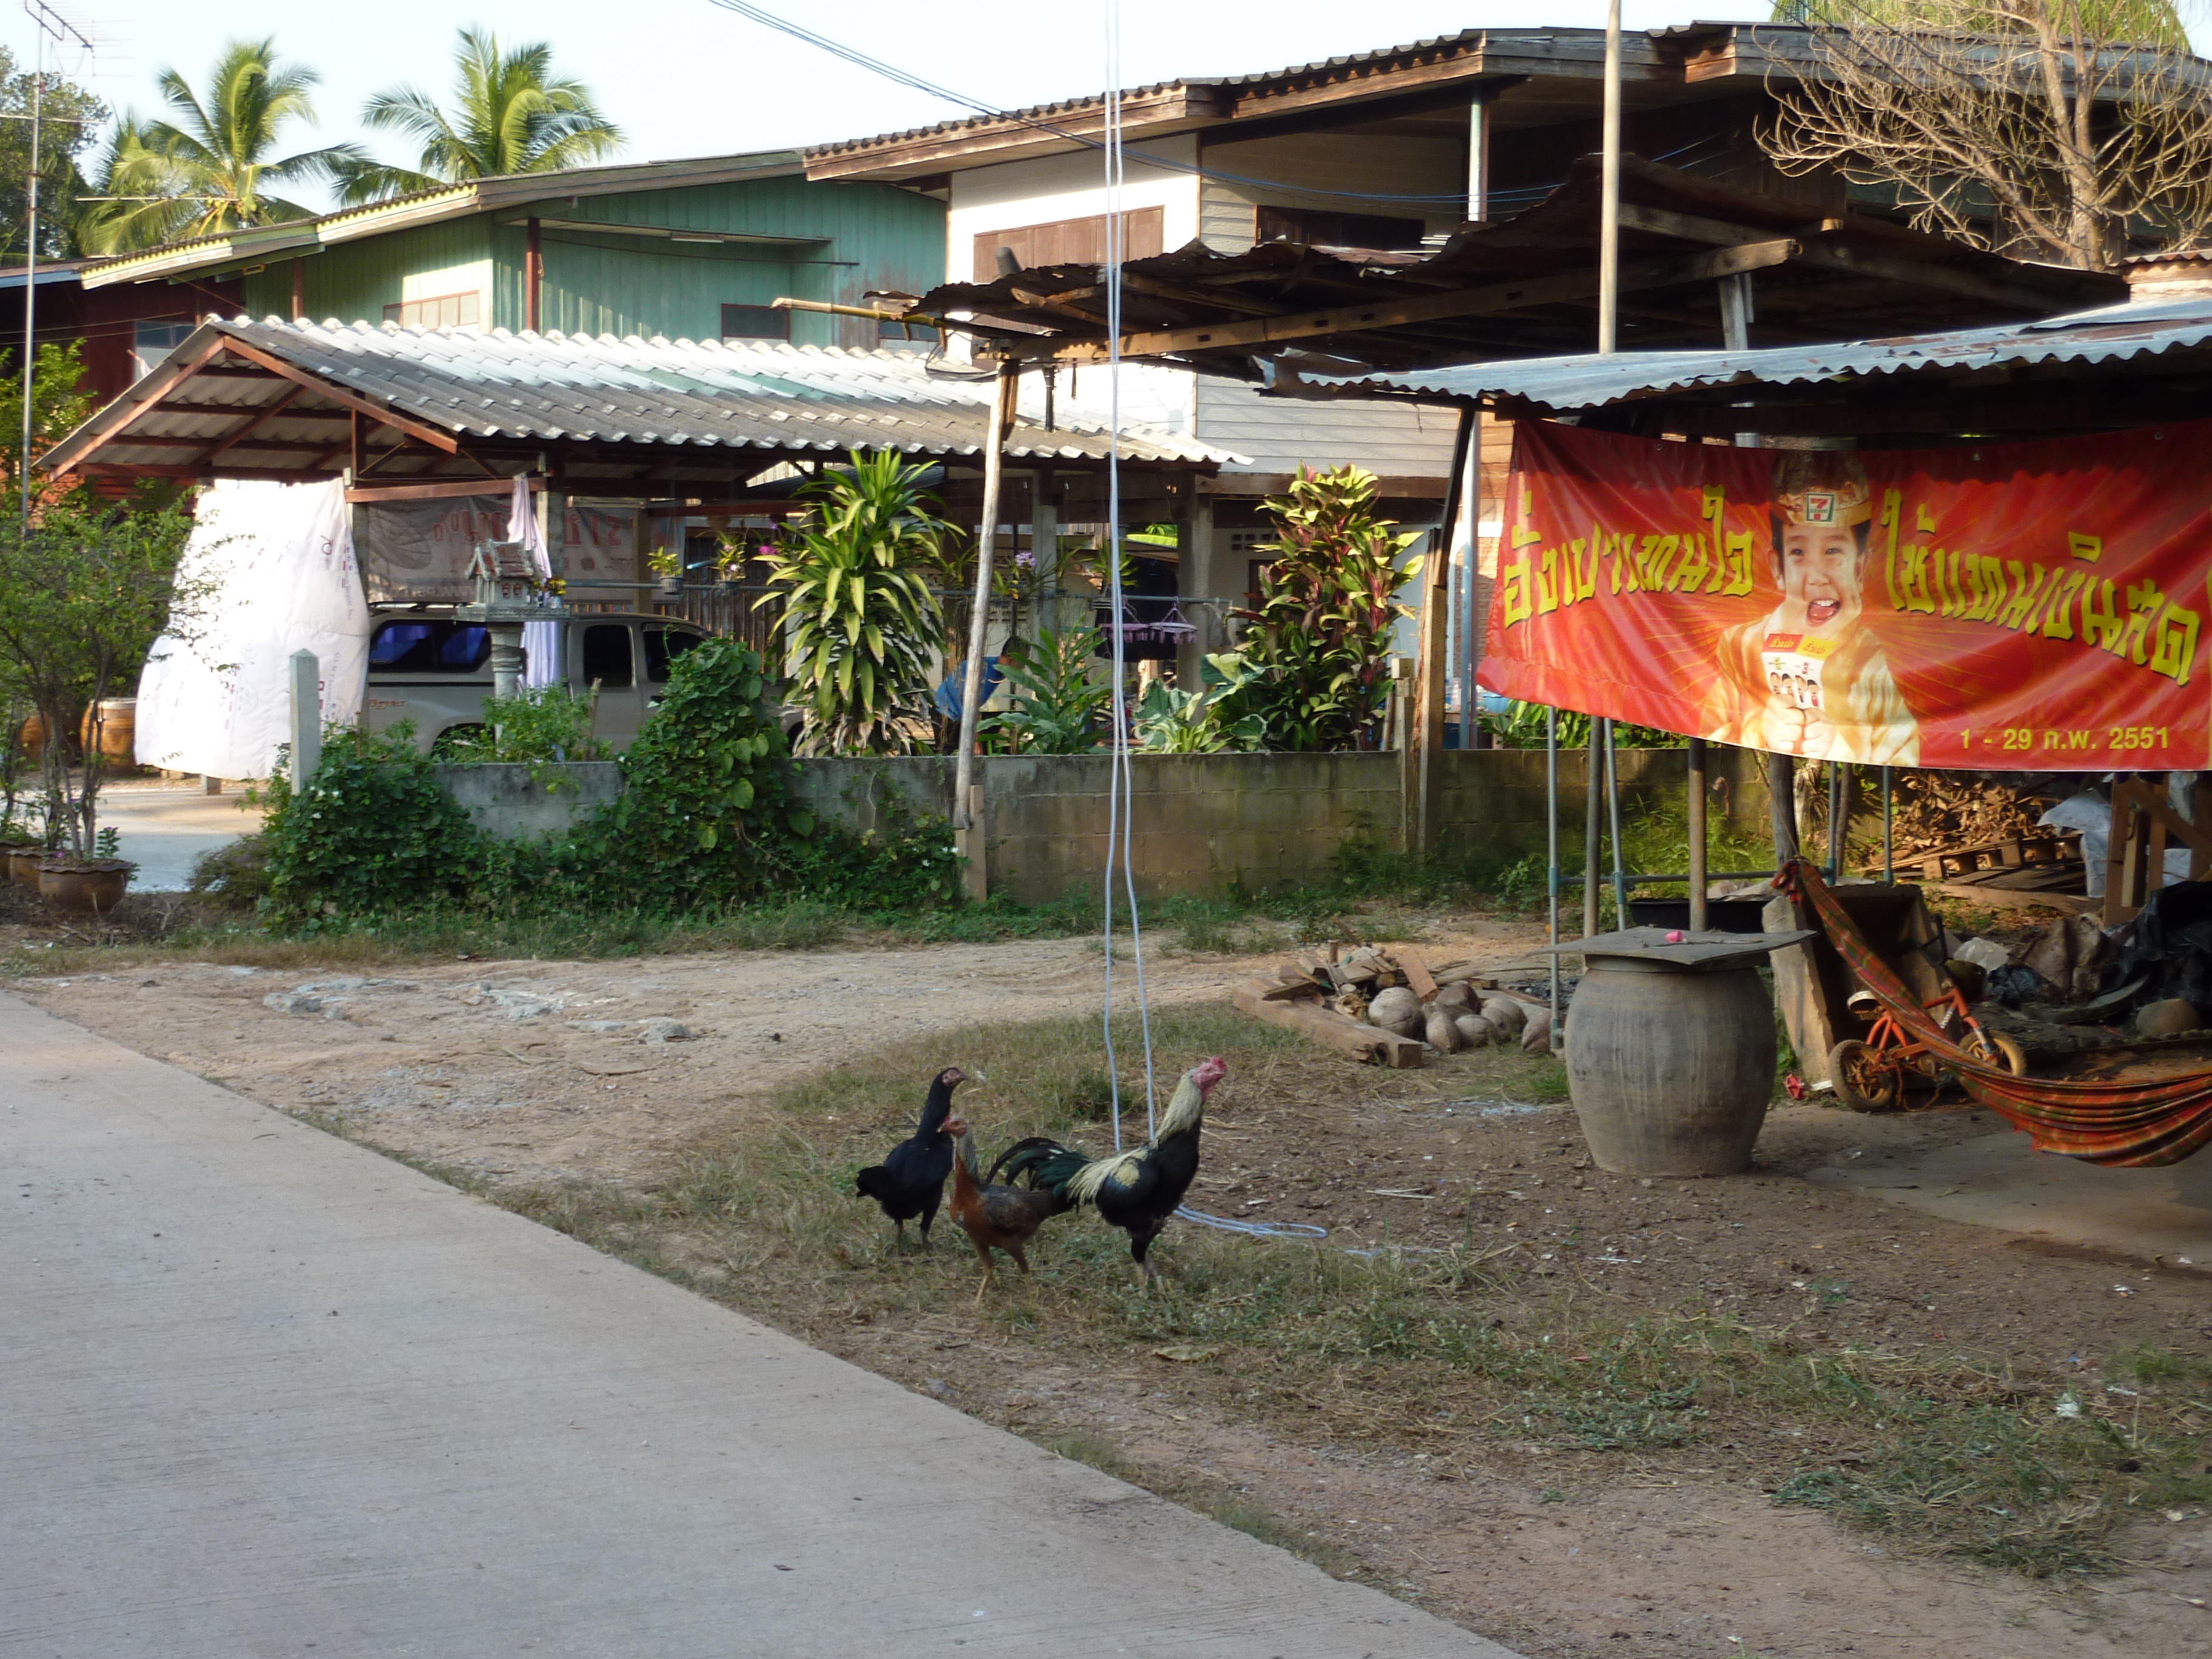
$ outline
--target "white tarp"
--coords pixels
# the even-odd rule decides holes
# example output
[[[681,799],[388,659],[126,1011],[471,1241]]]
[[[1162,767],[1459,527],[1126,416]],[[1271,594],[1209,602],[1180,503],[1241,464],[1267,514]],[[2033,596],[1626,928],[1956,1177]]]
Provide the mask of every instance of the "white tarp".
[[[232,779],[264,779],[273,774],[278,748],[290,739],[289,659],[296,650],[310,649],[321,663],[323,722],[348,724],[358,718],[363,697],[370,620],[355,560],[343,485],[222,481],[202,492],[179,573],[180,587],[201,587],[188,639],[166,635],[158,641],[141,676],[137,713],[136,758],[143,764]]]

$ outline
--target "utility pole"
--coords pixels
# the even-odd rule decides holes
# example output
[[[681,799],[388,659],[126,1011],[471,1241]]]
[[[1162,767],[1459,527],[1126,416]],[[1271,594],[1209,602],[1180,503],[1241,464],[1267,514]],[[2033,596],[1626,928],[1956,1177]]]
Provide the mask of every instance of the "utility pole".
[[[1615,352],[1619,288],[1619,216],[1622,129],[1621,0],[1608,0],[1604,52],[1601,162],[1600,278],[1597,351],[1603,356]]]
[[[24,0],[24,11],[34,24],[34,71],[32,86],[31,152],[27,188],[27,213],[24,306],[20,474],[20,526],[27,531],[32,495],[31,473],[35,374],[35,293],[42,126],[44,48],[50,36],[58,45],[72,39],[88,52],[93,45],[80,27],[42,0]]]

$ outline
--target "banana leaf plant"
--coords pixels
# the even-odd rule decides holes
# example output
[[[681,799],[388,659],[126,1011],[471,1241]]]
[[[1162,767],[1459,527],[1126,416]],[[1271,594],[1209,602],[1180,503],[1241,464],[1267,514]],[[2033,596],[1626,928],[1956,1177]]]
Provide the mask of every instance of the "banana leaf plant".
[[[933,647],[943,637],[942,616],[928,574],[952,527],[934,513],[938,502],[921,488],[927,466],[904,464],[895,453],[866,456],[855,452],[848,471],[832,471],[799,492],[811,509],[799,529],[764,555],[769,589],[755,607],[780,606],[784,617],[784,666],[791,698],[803,714],[795,750],[800,755],[908,754],[928,740]]]
[[[1201,661],[1201,689],[1196,693],[1184,692],[1159,679],[1149,684],[1135,711],[1134,727],[1139,744],[1148,751],[1169,753],[1208,753],[1256,750],[1264,745],[1267,732],[1263,719],[1256,714],[1239,712],[1239,699],[1254,687],[1260,671],[1239,653],[1207,653]]]

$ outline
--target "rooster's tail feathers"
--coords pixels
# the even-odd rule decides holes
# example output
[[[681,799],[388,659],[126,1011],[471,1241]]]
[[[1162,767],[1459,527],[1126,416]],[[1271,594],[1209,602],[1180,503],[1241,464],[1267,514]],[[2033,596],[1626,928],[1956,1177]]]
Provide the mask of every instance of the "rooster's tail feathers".
[[[1010,1182],[1019,1181],[1032,1188],[1065,1196],[1061,1189],[1089,1161],[1084,1153],[1043,1137],[1031,1137],[1018,1142],[1006,1150],[994,1164],[987,1180],[994,1182],[1003,1170]]]

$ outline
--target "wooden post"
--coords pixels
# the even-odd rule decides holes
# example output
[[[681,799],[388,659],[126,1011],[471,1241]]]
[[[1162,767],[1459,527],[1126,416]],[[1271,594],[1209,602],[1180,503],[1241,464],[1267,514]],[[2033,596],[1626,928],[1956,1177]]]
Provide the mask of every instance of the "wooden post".
[[[304,291],[304,258],[295,255],[291,262],[291,319],[295,323],[304,320],[306,314]]]
[[[1705,740],[1693,736],[1688,739],[1686,816],[1688,830],[1689,927],[1692,932],[1702,932],[1708,927],[1708,855],[1706,816],[1707,761]]]
[[[532,216],[526,222],[524,282],[525,292],[525,330],[532,332],[540,331],[543,264],[540,220]]]
[[[978,544],[976,582],[968,658],[964,672],[954,798],[956,830],[969,829],[970,793],[973,785],[975,734],[982,696],[983,663],[989,614],[993,562],[999,526],[1004,441],[1013,418],[1020,366],[1012,360],[1000,363],[984,443],[984,485]]]
[[[1060,590],[1058,514],[1053,497],[1054,474],[1049,469],[1041,468],[1033,472],[1030,542],[1036,572],[1036,596],[1032,626],[1040,629],[1049,627],[1057,632],[1064,629],[1058,596]]]

